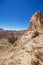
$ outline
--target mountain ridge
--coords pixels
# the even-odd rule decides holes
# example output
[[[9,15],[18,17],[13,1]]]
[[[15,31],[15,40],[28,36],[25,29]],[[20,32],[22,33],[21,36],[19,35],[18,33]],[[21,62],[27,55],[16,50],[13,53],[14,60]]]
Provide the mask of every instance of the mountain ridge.
[[[21,37],[17,42],[17,46],[14,46],[14,47],[8,54],[1,58],[4,59],[3,61],[5,65],[43,65],[43,17],[40,13],[40,11],[37,11],[32,17],[30,21],[30,27]],[[41,18],[41,16],[42,16],[42,17]]]

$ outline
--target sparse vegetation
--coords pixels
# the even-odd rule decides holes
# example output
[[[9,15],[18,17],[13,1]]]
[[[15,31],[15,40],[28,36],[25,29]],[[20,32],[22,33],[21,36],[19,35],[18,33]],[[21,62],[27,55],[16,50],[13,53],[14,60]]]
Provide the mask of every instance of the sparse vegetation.
[[[7,50],[12,49],[13,45],[8,42],[9,41],[5,39],[1,39],[0,42],[0,52],[2,50],[3,51]]]
[[[37,13],[34,15],[34,17],[37,17],[32,19],[32,23],[34,24],[32,26],[33,28],[32,28],[32,31],[29,29],[29,31],[28,31],[21,37],[21,35],[20,36],[19,35],[16,37],[16,35],[13,34],[14,32],[9,35],[8,39],[2,39],[0,40],[0,65],[43,65],[43,34],[42,33],[43,33],[43,30],[42,33],[39,32],[40,30],[39,29],[42,29],[39,27],[41,25],[39,24],[39,26],[38,26],[38,23],[40,23],[40,21],[38,21],[39,19],[36,20],[36,18],[38,17],[36,15],[37,15]],[[36,24],[36,28],[34,28]],[[19,39],[18,39],[18,36],[19,36]],[[18,44],[16,45],[16,43]],[[39,12],[40,15],[40,12]],[[14,46],[15,43],[15,46]],[[38,16],[40,18],[40,17]],[[3,35],[2,36],[3,37]],[[20,38],[22,38],[20,39]],[[17,40],[19,40],[17,41]],[[14,42],[16,42],[14,43]],[[35,23],[34,23],[35,22]],[[38,27],[38,28],[37,27]],[[36,29],[36,30],[35,29]],[[18,32],[17,32],[18,33]]]
[[[5,62],[2,62],[0,65],[5,65]]]
[[[9,36],[8,41],[13,44],[14,44],[15,41],[18,40],[18,39],[15,34],[15,37],[13,33],[12,32]]]

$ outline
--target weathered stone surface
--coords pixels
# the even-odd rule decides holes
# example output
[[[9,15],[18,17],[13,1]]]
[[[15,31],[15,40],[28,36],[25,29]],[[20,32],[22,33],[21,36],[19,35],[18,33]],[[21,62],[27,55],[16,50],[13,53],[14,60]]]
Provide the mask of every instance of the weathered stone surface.
[[[17,42],[20,44],[15,47],[14,48],[10,53],[9,51],[9,54],[3,57],[5,58],[3,58],[5,62],[5,65],[43,65],[43,15],[39,12],[41,11],[39,11],[35,13],[32,17],[30,21],[30,26],[29,31],[26,32],[21,38],[21,40],[18,40],[21,42]]]
[[[37,30],[37,32],[41,32],[42,34],[43,24],[43,16],[40,11],[37,11],[32,17],[30,21],[30,30],[32,30],[36,32]]]

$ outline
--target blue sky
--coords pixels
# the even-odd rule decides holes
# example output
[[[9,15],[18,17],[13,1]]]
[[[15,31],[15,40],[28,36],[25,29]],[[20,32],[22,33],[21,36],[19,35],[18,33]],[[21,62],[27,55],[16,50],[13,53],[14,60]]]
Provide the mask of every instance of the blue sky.
[[[10,30],[20,30],[27,29],[29,26],[30,22],[29,21],[31,17],[35,12],[39,10],[43,13],[43,0],[0,0],[0,28],[2,28]]]

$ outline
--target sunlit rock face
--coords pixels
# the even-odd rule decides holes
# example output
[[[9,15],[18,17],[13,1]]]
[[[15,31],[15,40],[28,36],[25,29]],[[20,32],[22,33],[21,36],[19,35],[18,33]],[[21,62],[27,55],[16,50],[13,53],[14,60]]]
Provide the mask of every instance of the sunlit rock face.
[[[0,58],[3,59],[3,60],[5,64],[3,65],[43,65],[43,15],[39,12],[41,11],[37,11],[32,17],[30,21],[30,27],[28,31],[26,31],[26,32],[21,38],[18,42],[17,40],[17,46],[14,46],[13,50],[12,48],[11,51],[8,52],[7,55],[6,55],[3,57]],[[41,33],[41,34],[40,35],[40,33]],[[2,63],[3,63],[3,62],[2,61]],[[2,65],[2,64],[1,63],[1,65]]]
[[[32,17],[30,21],[30,30],[32,30],[36,32],[36,31],[41,33],[43,28],[43,16],[40,11],[37,11]]]

